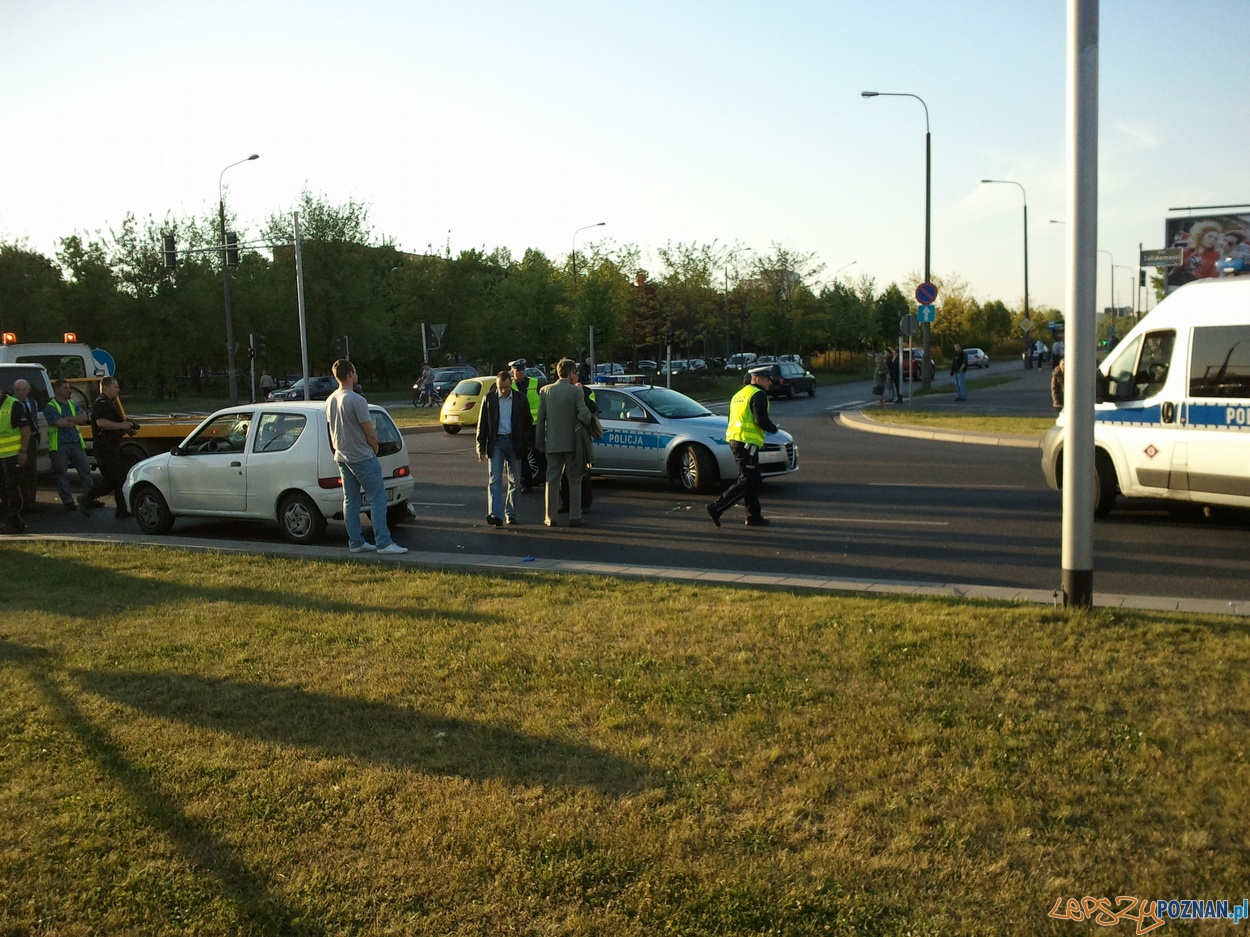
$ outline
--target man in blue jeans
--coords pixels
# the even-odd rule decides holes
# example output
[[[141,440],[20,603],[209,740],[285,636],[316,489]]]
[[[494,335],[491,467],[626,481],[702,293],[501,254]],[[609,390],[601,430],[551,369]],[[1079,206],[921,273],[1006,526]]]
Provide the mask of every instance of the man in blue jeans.
[[[354,553],[373,552],[390,555],[408,553],[407,548],[393,542],[386,520],[387,495],[381,465],[377,456],[378,446],[377,434],[364,397],[355,391],[358,376],[354,365],[346,359],[336,360],[331,370],[340,387],[327,399],[326,410],[334,456],[340,472],[344,494],[344,521],[348,534],[350,551]],[[372,544],[364,539],[360,517],[362,491],[369,497],[375,540]]]
[[[960,342],[955,344],[949,373],[953,376],[956,388],[956,394],[955,401],[967,401],[966,386],[966,373],[968,369],[968,364],[966,354]]]
[[[93,487],[93,479],[84,441],[78,426],[89,423],[89,416],[71,401],[71,386],[67,380],[61,379],[54,383],[54,398],[46,405],[44,413],[49,431],[48,447],[55,474],[58,494],[64,511],[73,511],[75,507],[69,476],[71,466],[76,472],[84,494]]]
[[[479,462],[489,459],[490,470],[488,489],[487,522],[493,526],[518,523],[515,507],[515,493],[521,474],[521,461],[525,452],[525,442],[533,428],[528,399],[513,390],[511,373],[505,370],[497,375],[495,385],[485,396],[479,415],[476,436],[476,451]],[[504,488],[505,463],[508,473],[506,495]]]

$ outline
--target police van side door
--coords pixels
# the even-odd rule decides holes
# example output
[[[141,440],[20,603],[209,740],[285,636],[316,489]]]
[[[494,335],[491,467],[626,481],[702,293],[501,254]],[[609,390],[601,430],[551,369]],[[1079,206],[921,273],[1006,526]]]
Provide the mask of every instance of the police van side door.
[[[1194,500],[1202,500],[1204,495],[1216,495],[1224,498],[1250,498],[1250,324],[1242,325],[1195,327],[1191,334],[1187,399],[1183,405],[1184,443],[1186,447],[1184,481]]]
[[[1179,418],[1175,402],[1166,400],[1163,393],[1171,370],[1175,330],[1162,330],[1143,334],[1117,349],[1112,363],[1107,372],[1108,384],[1106,397],[1096,410],[1097,438],[1114,455],[1117,450],[1123,462],[1119,480],[1121,491],[1127,495],[1165,497],[1169,488]]]

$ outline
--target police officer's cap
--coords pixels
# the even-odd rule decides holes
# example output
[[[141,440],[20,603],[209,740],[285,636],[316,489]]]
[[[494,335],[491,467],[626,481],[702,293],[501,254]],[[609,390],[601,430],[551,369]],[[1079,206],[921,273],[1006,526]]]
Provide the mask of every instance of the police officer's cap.
[[[509,362],[508,367],[511,369],[525,370],[527,366],[527,359],[523,358],[519,358]]]
[[[752,376],[767,377],[774,382],[778,381],[780,377],[780,368],[772,364],[751,368],[748,373]]]

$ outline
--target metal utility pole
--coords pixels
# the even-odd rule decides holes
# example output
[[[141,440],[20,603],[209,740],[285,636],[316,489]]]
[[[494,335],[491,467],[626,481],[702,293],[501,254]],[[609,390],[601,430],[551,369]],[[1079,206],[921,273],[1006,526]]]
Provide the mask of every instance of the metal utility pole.
[[[224,193],[223,185],[224,173],[230,168],[259,158],[259,154],[253,154],[246,158],[226,166],[219,176],[219,219],[226,332],[228,387],[231,405],[238,403],[236,356],[233,329],[230,284],[229,279],[229,265],[227,261],[227,242],[225,224]]]
[[[297,291],[299,330],[301,346],[301,362],[304,392],[304,398],[307,402],[310,398],[310,388],[308,351],[303,271],[302,264],[302,244],[299,225],[299,215],[297,211],[293,215],[296,266],[297,278]]]
[[[1065,401],[1067,414],[1063,450],[1061,590],[1065,607],[1089,610],[1093,604],[1093,512],[1095,476],[1094,426],[1097,217],[1099,0],[1068,0],[1067,5],[1067,177],[1068,218],[1073,222],[1066,226],[1067,305]]]

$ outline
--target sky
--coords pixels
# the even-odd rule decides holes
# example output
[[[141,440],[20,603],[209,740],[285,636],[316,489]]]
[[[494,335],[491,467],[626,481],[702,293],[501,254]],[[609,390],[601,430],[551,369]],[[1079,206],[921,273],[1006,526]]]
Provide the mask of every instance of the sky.
[[[129,212],[142,220],[215,213],[220,179],[240,233],[255,235],[270,216],[294,209],[304,188],[332,204],[365,203],[376,236],[414,252],[506,247],[518,257],[529,247],[564,260],[580,227],[607,222],[577,235],[577,247],[636,245],[653,274],[665,243],[709,243],[766,255],[774,245],[814,257],[813,287],[871,276],[878,290],[923,272],[926,107],[932,147],[931,268],[936,277],[963,280],[974,297],[1019,306],[1024,296],[1023,197],[1027,194],[1030,306],[1064,306],[1066,196],[1067,3],[1062,0],[880,0],[861,2],[650,0],[505,0],[205,3],[72,0],[0,0],[0,239],[54,256],[61,237],[115,230]],[[1099,307],[1131,304],[1139,247],[1164,248],[1164,221],[1173,207],[1250,204],[1246,151],[1250,141],[1250,4],[1243,0],[1179,4],[1154,0],[1102,0],[1099,53]],[[864,90],[917,95],[912,97],[861,97]]]

